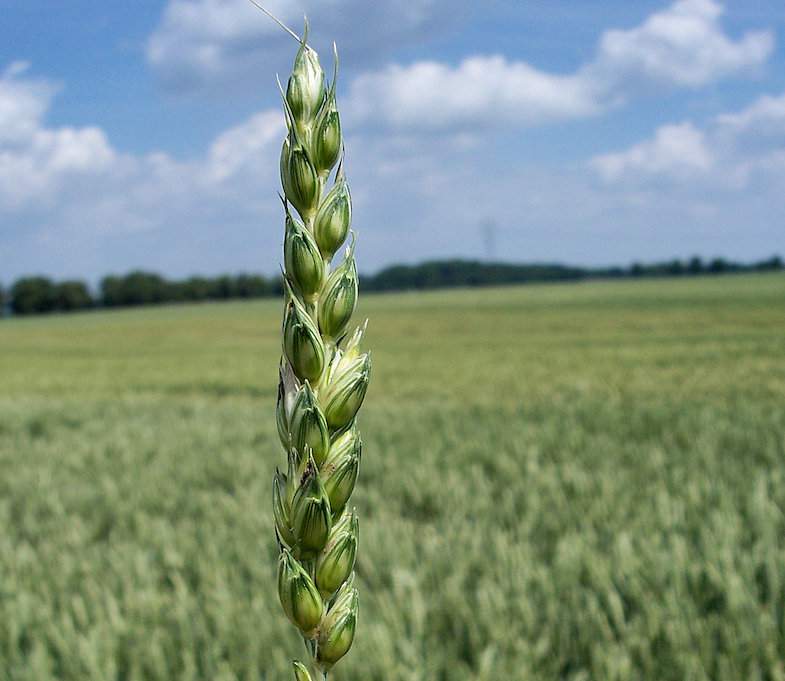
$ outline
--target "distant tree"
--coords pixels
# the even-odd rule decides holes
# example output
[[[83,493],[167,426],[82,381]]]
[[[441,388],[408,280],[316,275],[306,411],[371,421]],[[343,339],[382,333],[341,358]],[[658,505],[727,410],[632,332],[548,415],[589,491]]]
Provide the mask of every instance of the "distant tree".
[[[777,255],[775,255],[770,258],[754,264],[753,269],[761,271],[777,271],[783,269],[783,261],[781,257]]]
[[[270,294],[270,286],[265,278],[259,275],[239,274],[236,279],[235,284],[237,296],[243,298],[256,298],[266,296]]]
[[[202,301],[210,298],[211,288],[211,281],[203,277],[193,276],[183,282],[183,291],[184,299],[192,301]]]
[[[586,273],[599,278],[618,278],[627,276],[629,273],[625,268],[617,266],[605,267],[596,269]]]
[[[102,279],[99,286],[100,292],[100,297],[102,305],[106,307],[114,307],[122,304],[121,277],[110,274]]]
[[[181,281],[168,281],[155,274],[137,271],[124,276],[107,276],[100,282],[101,300],[105,306],[134,305],[159,302],[182,301],[219,300],[233,298],[255,298],[275,294],[275,286],[262,275],[241,274],[236,276],[224,275],[213,278],[195,276]]]
[[[70,280],[57,283],[54,290],[55,304],[55,309],[65,311],[69,311],[90,308],[94,302],[87,286],[84,282],[76,280]]]
[[[278,297],[283,296],[284,292],[283,280],[281,276],[278,276],[271,280],[270,284],[269,295]]]
[[[690,275],[694,275],[702,273],[704,269],[703,263],[700,257],[696,256],[690,257],[687,267],[687,271]]]
[[[56,302],[55,287],[47,277],[24,277],[15,282],[10,290],[11,308],[15,314],[24,315],[49,312],[55,309]]]
[[[708,264],[707,270],[712,273],[724,273],[730,269],[728,262],[722,258],[715,258]]]
[[[674,259],[665,265],[665,270],[667,274],[674,276],[679,276],[685,273],[685,267],[683,263],[678,259]]]
[[[167,286],[165,280],[159,275],[136,270],[125,277],[125,287],[129,303],[130,304],[161,303],[167,301]]]
[[[384,269],[375,275],[362,275],[360,284],[364,290],[375,290],[379,291],[438,288],[445,287],[498,285],[534,281],[552,281],[581,279],[587,275],[587,270],[555,264],[531,264],[521,265],[505,263],[488,263],[476,261],[451,260],[426,262],[418,265],[396,265]]]
[[[219,300],[224,299],[229,299],[237,296],[237,288],[234,279],[228,275],[221,275],[210,281],[210,298]]]
[[[166,302],[184,302],[189,299],[186,289],[186,281],[175,281],[165,280],[164,285],[165,290],[163,300]]]
[[[127,306],[165,302],[171,299],[172,292],[169,283],[159,275],[142,271],[135,271],[121,277],[113,276],[105,277],[101,282],[101,300],[105,306]]]

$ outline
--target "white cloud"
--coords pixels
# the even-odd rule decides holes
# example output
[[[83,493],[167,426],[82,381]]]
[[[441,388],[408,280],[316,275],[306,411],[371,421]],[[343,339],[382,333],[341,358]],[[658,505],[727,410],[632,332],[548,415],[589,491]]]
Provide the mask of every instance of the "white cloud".
[[[29,64],[25,62],[14,62],[0,73],[0,143],[5,144],[22,143],[28,141],[37,128],[57,88],[52,84],[45,81],[21,78],[29,68]]]
[[[282,65],[291,63],[292,40],[247,0],[168,0],[160,22],[149,39],[146,51],[147,59],[167,87],[183,90],[222,88],[240,82],[258,83],[259,72],[272,73],[271,64]],[[468,4],[448,2],[444,0],[410,0],[405,3],[358,0],[300,0],[296,1],[270,0],[263,4],[299,33],[305,12],[314,26],[319,27],[316,43],[318,49],[320,36],[330,37],[321,47],[326,48],[335,39],[345,53],[346,63],[365,63],[382,59],[389,49],[414,42],[431,32],[454,21]]]
[[[180,162],[163,153],[155,153],[144,156],[121,154],[112,147],[104,131],[97,127],[48,127],[44,121],[57,87],[45,80],[26,77],[27,65],[14,64],[0,75],[0,209],[14,210],[68,195],[69,185],[89,182],[92,188],[88,198],[98,198],[99,188],[107,190],[101,198],[115,194],[123,199],[141,191],[136,197],[164,192],[180,193],[184,190],[198,197],[230,185],[240,174],[259,174],[263,163],[272,167],[284,132],[283,116],[279,110],[262,111],[216,137],[202,158],[191,162]]]
[[[723,32],[720,20],[724,9],[715,0],[678,0],[666,10],[653,14],[641,26],[628,30],[609,30],[603,34],[593,69],[606,72],[608,77],[615,80],[622,76],[643,77],[660,82],[684,86],[699,86],[729,74],[761,65],[773,51],[774,39],[770,31],[748,32],[735,42]]]
[[[247,0],[170,0],[167,4],[160,24],[149,39],[146,54],[149,63],[158,70],[164,81],[178,88],[190,88],[206,83],[219,82],[233,72],[247,69],[248,53],[263,52],[256,57],[262,62],[266,56],[263,48],[273,40],[280,38],[277,27],[262,17]],[[274,1],[270,3],[270,10],[280,13],[287,21],[294,18],[285,3]]]
[[[47,81],[23,78],[27,68],[27,64],[15,63],[0,76],[0,204],[16,206],[26,202],[47,200],[67,176],[103,171],[114,161],[115,155],[102,130],[94,127],[78,128],[63,127],[55,129],[44,128],[43,119],[56,88]]]
[[[785,183],[785,94],[777,96],[764,95],[741,111],[717,115],[701,129],[688,122],[660,127],[651,138],[622,151],[597,156],[588,163],[607,183],[620,183],[627,186],[661,180],[684,184],[687,179],[706,186],[715,186],[738,190],[748,188],[753,177],[762,185],[768,182]]]
[[[253,170],[271,149],[279,147],[285,134],[285,127],[281,111],[275,110],[261,112],[253,116],[243,123],[228,130],[219,135],[210,147],[205,168],[206,176],[213,182],[223,182],[246,170]]]
[[[725,35],[719,22],[723,10],[714,0],[680,0],[668,8],[649,17],[641,26],[628,30],[609,30],[602,35],[595,59],[568,75],[553,74],[537,69],[522,61],[511,61],[499,56],[473,56],[454,66],[434,62],[417,62],[408,66],[393,65],[358,76],[351,85],[347,109],[356,122],[390,126],[397,129],[450,130],[480,125],[526,126],[555,120],[591,116],[623,102],[644,86],[674,86],[693,87],[760,65],[773,51],[773,36],[768,32],[747,33],[736,42]]]
[[[785,133],[785,94],[778,96],[762,96],[754,104],[739,112],[717,116],[717,123],[722,129],[735,134],[752,131],[758,134],[774,133],[781,134]]]
[[[378,122],[397,128],[441,129],[476,124],[496,124],[529,125],[555,119],[585,116],[596,112],[598,107],[591,83],[574,76],[553,76],[533,68],[526,63],[509,61],[501,56],[467,58],[455,68],[436,62],[419,62],[407,67],[393,65],[377,72],[360,75],[351,83],[346,113],[356,121]]]
[[[29,77],[21,66],[6,70],[0,79],[0,124],[11,133],[0,138],[0,269],[4,277],[38,270],[77,276],[140,265],[174,272],[179,263],[205,272],[223,261],[225,269],[235,269],[238,262],[249,268],[272,270],[275,259],[246,248],[237,240],[277,242],[271,231],[280,210],[274,191],[278,155],[284,128],[280,111],[263,111],[216,137],[202,156],[186,163],[161,152],[144,155],[122,154],[112,147],[103,129],[92,127],[47,126],[46,117],[55,87],[45,80]]]
[[[50,127],[45,120],[55,88],[48,81],[26,77],[26,68],[16,66],[4,72],[0,81],[0,128],[10,133],[0,137],[0,213],[15,221],[34,220],[25,238],[48,243],[81,243],[80,253],[72,256],[75,261],[101,241],[126,238],[143,233],[171,234],[199,223],[201,230],[238,219],[248,226],[264,207],[275,206],[275,201],[259,201],[258,186],[274,187],[278,154],[284,127],[280,111],[263,111],[217,137],[201,158],[187,162],[179,161],[162,152],[143,155],[122,154],[113,148],[102,129],[94,127]],[[185,234],[181,246],[184,250],[195,247]],[[12,234],[4,226],[0,238],[11,238]],[[28,251],[39,251],[35,243],[27,243]]]
[[[115,153],[110,147],[102,130],[90,127],[81,129],[63,128],[53,130],[39,129],[34,132],[28,145],[11,150],[0,150],[0,201],[4,200],[10,205],[47,200],[65,178],[71,175],[95,173],[107,168],[114,159]]]
[[[555,120],[591,116],[624,102],[643,87],[696,87],[761,65],[773,51],[774,39],[770,31],[749,32],[734,40],[726,34],[721,24],[723,8],[716,0],[679,0],[647,18],[641,25],[625,30],[608,30],[601,35],[594,58],[570,74],[554,74],[499,55],[473,55],[455,65],[423,60],[407,65],[394,64],[362,73],[351,83],[345,110],[352,122],[408,130],[466,129],[479,125],[529,126]],[[281,65],[290,61],[291,39],[246,0],[168,0],[161,23],[149,40],[147,58],[166,82],[177,87],[211,87],[251,77],[257,83],[260,68],[271,71],[272,63]],[[369,57],[378,59],[386,48],[404,43],[432,28],[440,17],[455,15],[455,6],[439,0],[417,0],[405,4],[384,2],[370,4],[359,0],[334,0],[328,3],[294,3],[277,0],[268,3],[269,9],[296,26],[303,9],[308,9],[321,34],[338,38],[340,46],[356,52],[346,60],[367,63]]]
[[[666,175],[685,179],[697,173],[703,173],[712,168],[714,160],[703,132],[689,123],[664,126],[657,130],[653,139],[645,141],[619,153],[601,155],[592,160],[592,164],[605,180],[613,181],[623,178],[631,173],[643,175]]]

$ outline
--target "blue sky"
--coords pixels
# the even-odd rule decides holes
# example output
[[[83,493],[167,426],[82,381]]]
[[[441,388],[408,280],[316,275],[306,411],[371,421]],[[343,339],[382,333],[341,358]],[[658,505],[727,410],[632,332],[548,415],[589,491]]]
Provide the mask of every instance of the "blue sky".
[[[329,69],[329,44],[335,39],[343,56],[339,94],[347,145],[347,171],[353,190],[360,270],[370,271],[389,263],[452,256],[489,256],[481,224],[494,223],[496,259],[602,264],[703,255],[748,260],[785,252],[785,4],[774,0],[678,0],[674,2],[598,0],[511,0],[316,1],[271,0],[267,6],[296,27],[305,10],[312,20],[314,43]],[[31,273],[98,279],[103,274],[143,267],[174,276],[243,271],[276,272],[282,238],[276,171],[283,126],[274,75],[287,75],[296,44],[245,0],[142,0],[114,3],[0,0],[0,282]]]

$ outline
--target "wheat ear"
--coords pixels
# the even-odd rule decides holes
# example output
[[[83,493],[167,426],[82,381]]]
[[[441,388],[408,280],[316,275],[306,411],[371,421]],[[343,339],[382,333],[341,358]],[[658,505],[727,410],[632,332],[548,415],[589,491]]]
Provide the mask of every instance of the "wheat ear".
[[[276,415],[279,435],[287,456],[286,472],[277,469],[273,482],[273,508],[279,549],[278,590],[283,610],[302,635],[310,657],[309,666],[293,661],[296,681],[323,681],[333,666],[347,653],[354,639],[358,613],[358,593],[353,581],[358,541],[358,518],[348,504],[358,476],[362,445],[357,427],[357,414],[367,391],[371,364],[370,355],[359,350],[366,324],[347,333],[358,298],[358,280],[354,256],[354,234],[341,262],[332,267],[333,256],[348,239],[351,220],[351,198],[343,167],[343,145],[340,118],[336,105],[337,50],[333,78],[328,86],[316,52],[308,45],[308,20],[285,92],[279,82],[288,132],[282,147],[280,165],[285,223],[284,268],[285,306],[282,329],[283,343]]]

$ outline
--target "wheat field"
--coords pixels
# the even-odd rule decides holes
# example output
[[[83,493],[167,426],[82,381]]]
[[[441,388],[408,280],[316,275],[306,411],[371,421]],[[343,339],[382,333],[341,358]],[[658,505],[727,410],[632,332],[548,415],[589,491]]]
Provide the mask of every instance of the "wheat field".
[[[776,681],[785,675],[785,276],[764,275],[539,286],[361,297],[359,316],[369,316],[368,346],[374,349],[374,373],[361,420],[366,452],[354,500],[363,523],[358,569],[362,608],[356,645],[331,677],[338,681],[623,681]],[[277,603],[270,489],[273,467],[282,464],[274,417],[282,303],[267,301],[153,308],[0,321],[0,680],[17,681],[250,681],[290,679],[289,656],[303,650]]]

